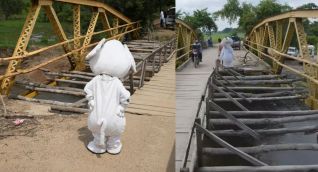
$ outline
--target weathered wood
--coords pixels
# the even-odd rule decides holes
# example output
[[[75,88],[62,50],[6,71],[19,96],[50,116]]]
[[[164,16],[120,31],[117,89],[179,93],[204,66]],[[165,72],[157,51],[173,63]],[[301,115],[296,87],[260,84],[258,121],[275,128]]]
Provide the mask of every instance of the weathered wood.
[[[241,95],[246,97],[247,98],[256,97],[254,98],[261,97],[275,97],[282,96],[293,95],[297,94],[308,93],[308,91],[306,90],[301,90],[297,91],[283,91],[277,92],[263,93],[257,94],[251,93],[237,92],[238,94],[242,94]],[[214,97],[219,98],[223,98],[226,96],[222,93],[214,93]],[[227,92],[228,94],[232,96],[236,96],[237,95],[231,92]]]
[[[62,71],[62,73],[71,74],[73,74],[84,75],[93,77],[96,76],[94,73],[90,72],[76,71]]]
[[[267,166],[267,164],[247,154],[239,149],[236,148],[222,139],[217,136],[212,132],[211,132],[204,128],[199,124],[195,123],[195,127],[202,132],[208,137],[216,142],[223,147],[229,150],[235,154],[246,160],[251,163],[257,166]]]
[[[65,83],[76,84],[81,85],[85,85],[89,82],[83,81],[70,80],[62,79],[55,79],[55,81]]]
[[[76,74],[58,73],[60,72],[45,72],[45,74],[54,76],[65,77],[78,78],[83,79],[90,80],[94,77],[88,76],[87,76]]]
[[[29,98],[19,95],[17,97],[13,97],[13,98],[22,100],[30,102],[33,102],[45,104],[59,105],[62,106],[71,106],[75,105],[72,103],[68,103],[57,101],[49,100],[41,99]]]
[[[223,80],[228,84],[234,87],[236,86],[233,82],[228,80],[228,79],[225,78],[216,71],[216,75],[221,79],[217,79],[222,81]]]
[[[222,108],[215,103],[211,101],[210,102],[210,103],[213,108],[217,110],[223,115],[234,123],[235,125],[244,130],[248,133],[254,138],[259,141],[261,136],[256,132],[246,125],[234,117],[233,115],[229,114]],[[210,119],[209,124],[211,127],[211,121]]]
[[[239,149],[244,152],[248,154],[257,154],[261,153],[278,151],[297,150],[307,150],[318,151],[318,144],[279,144],[275,145],[264,145],[249,147],[236,147]],[[203,152],[202,153],[206,155],[227,155],[234,154],[234,153],[224,148],[203,148]]]
[[[236,105],[244,111],[248,111],[249,110],[240,103],[238,101],[231,97],[232,96],[226,93],[226,92],[219,88],[215,85],[212,83],[211,82],[211,86],[218,91],[222,93],[230,100]]]
[[[243,87],[238,86],[236,87],[227,87],[230,89],[235,90],[239,90],[243,91],[241,90],[250,91],[275,91],[290,90],[290,91],[297,90],[305,90],[304,88],[292,87],[250,87],[252,86],[248,87],[242,86]],[[220,87],[220,88],[225,89],[225,88]]]
[[[72,107],[63,106],[59,106],[53,105],[55,106],[51,106],[51,111],[61,111],[65,112],[80,113],[85,113],[89,112],[89,110],[84,108]]]
[[[318,171],[318,165],[282,165],[278,166],[264,166],[260,167],[244,166],[232,166],[214,167],[202,167],[198,169],[198,172],[314,172]]]
[[[26,85],[30,87],[38,87],[42,88],[55,89],[62,90],[73,91],[77,92],[78,91],[80,92],[84,90],[82,89],[70,87],[66,87],[52,86],[40,83],[36,83],[25,81],[18,81],[17,84]]]
[[[238,77],[239,79],[244,80],[265,80],[274,79],[283,78],[287,75],[255,75],[257,76],[252,76]],[[232,76],[224,76],[222,77],[228,80],[236,80],[236,78]]]
[[[227,70],[237,76],[241,77],[245,77],[245,75],[243,75],[235,70],[236,69],[230,68],[225,68],[225,70]]]
[[[254,101],[273,101],[282,100],[299,99],[304,99],[308,96],[302,95],[296,95],[294,96],[288,96],[272,97],[256,97],[246,98],[246,99]],[[212,101],[217,102],[228,102],[233,101],[227,98],[216,98]],[[239,101],[243,101],[245,99],[239,98],[232,98],[235,100]]]
[[[300,132],[311,133],[318,131],[318,125],[312,125],[314,126],[309,126],[290,128],[285,128],[267,129],[262,129],[254,130],[258,133],[262,135],[267,136],[281,135],[291,133],[296,133]],[[212,132],[219,136],[234,137],[232,136],[239,137],[245,137],[249,136],[248,133],[245,132],[241,130],[216,130]]]
[[[252,119],[246,119],[240,118],[236,120],[238,120],[246,125],[270,125],[281,124],[285,123],[298,122],[314,120],[318,119],[318,114],[313,114],[315,115],[297,116],[293,116],[278,118],[270,118]],[[237,124],[230,120],[226,119],[210,119],[209,122],[210,124],[215,125],[237,125]]]
[[[269,117],[274,116],[272,117],[289,116],[298,116],[307,115],[318,114],[318,110],[301,110],[297,111],[228,111],[226,112],[236,117]],[[213,116],[221,116],[222,114],[218,111],[210,111],[209,114]]]
[[[228,74],[237,80],[241,80],[241,78],[240,78],[236,75],[232,73],[228,70],[222,69],[224,70],[218,70],[218,73],[222,74],[223,73],[227,73]]]
[[[83,98],[75,102],[74,103],[74,107],[80,107],[84,105],[85,105],[88,100],[85,98],[87,97]]]
[[[275,84],[290,84],[294,82],[304,80],[302,79],[285,79],[283,80],[232,80],[231,82],[232,84],[241,85],[263,85],[272,84],[270,85]],[[227,84],[227,82],[222,80],[219,80],[219,82],[223,84]]]
[[[77,96],[84,96],[86,95],[83,90],[81,91],[73,91],[63,90],[55,89],[45,88],[35,87],[29,86],[25,86],[26,89],[38,91],[45,92],[47,92],[61,94],[65,94]]]
[[[246,101],[251,103],[252,101],[248,99],[242,95],[236,92],[232,89],[228,88],[228,87],[221,83],[217,80],[214,79],[213,81],[222,86],[223,89],[224,87],[224,89],[229,91],[235,94],[239,97],[243,99],[243,100],[247,100]],[[225,93],[221,91],[223,90],[215,85],[214,87],[217,87],[217,90],[220,92]]]

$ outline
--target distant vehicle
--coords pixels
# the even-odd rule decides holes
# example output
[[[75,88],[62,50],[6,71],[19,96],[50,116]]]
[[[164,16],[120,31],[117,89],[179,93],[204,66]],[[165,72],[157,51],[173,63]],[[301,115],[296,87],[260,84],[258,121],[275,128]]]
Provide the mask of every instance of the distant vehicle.
[[[287,54],[291,56],[297,57],[299,52],[297,48],[295,47],[289,47],[287,51]]]
[[[193,60],[192,58],[194,65],[194,66],[196,69],[199,65],[200,60],[199,57],[200,53],[199,55],[199,50],[200,48],[198,44],[192,44],[192,52]]]
[[[314,58],[315,54],[315,47],[312,45],[308,45],[309,54],[311,58]]]
[[[239,37],[237,36],[231,36],[231,38],[233,41],[232,48],[235,49],[239,49],[240,51],[241,47],[241,41]]]
[[[174,29],[175,23],[175,7],[171,7],[173,8],[169,8],[166,12],[167,13],[166,22],[166,26],[169,27],[173,27]]]

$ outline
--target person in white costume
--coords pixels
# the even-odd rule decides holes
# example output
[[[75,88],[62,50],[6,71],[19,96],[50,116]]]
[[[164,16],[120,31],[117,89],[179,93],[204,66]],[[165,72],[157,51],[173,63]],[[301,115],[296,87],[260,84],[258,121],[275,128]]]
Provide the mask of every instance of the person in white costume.
[[[223,39],[221,43],[223,47],[220,54],[220,58],[222,62],[224,68],[225,67],[233,67],[234,53],[233,48],[230,46],[233,44],[233,40],[230,38],[227,37]]]
[[[124,131],[126,122],[124,114],[125,109],[129,103],[130,93],[125,88],[119,78],[125,77],[131,69],[136,73],[136,65],[134,59],[127,46],[122,44],[120,41],[114,40],[107,41],[103,38],[98,44],[86,57],[89,62],[92,71],[96,76],[91,81],[87,83],[84,89],[90,110],[88,121],[88,129],[92,132],[94,139],[87,146],[88,150],[98,154],[107,152],[111,154],[116,154],[120,153],[122,146],[120,139],[121,136]]]

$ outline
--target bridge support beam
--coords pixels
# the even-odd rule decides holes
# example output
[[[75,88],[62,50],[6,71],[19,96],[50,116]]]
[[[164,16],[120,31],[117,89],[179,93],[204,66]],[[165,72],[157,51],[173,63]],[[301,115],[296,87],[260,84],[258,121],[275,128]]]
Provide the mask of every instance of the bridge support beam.
[[[318,16],[318,10],[311,10],[310,12],[305,10],[306,11],[294,11],[276,16],[266,19],[262,22],[253,28],[248,37],[247,44],[251,52],[257,55],[261,58],[264,57],[268,57],[265,59],[269,60],[272,65],[272,69],[273,73],[278,74],[282,72],[283,67],[307,79],[307,86],[309,90],[309,96],[306,100],[306,103],[311,107],[318,110],[318,67],[317,62],[313,62],[310,57],[308,47],[306,35],[303,24],[303,18],[316,17]],[[299,50],[299,55],[296,57],[294,57],[287,55],[287,51],[292,42],[294,35],[296,35],[297,46]],[[286,58],[288,58],[296,60],[303,64],[303,70],[296,69],[292,67],[288,66],[284,64]]]
[[[33,3],[28,14],[21,33],[19,38],[15,49],[13,53],[13,56],[21,56],[25,54],[26,53],[26,49],[28,44],[38,16],[40,11],[41,7],[38,3]],[[11,87],[13,85],[15,77],[7,77],[2,80],[1,89],[1,94],[5,94],[8,95]],[[9,63],[5,74],[8,75],[15,72],[20,64],[21,60],[11,60]]]

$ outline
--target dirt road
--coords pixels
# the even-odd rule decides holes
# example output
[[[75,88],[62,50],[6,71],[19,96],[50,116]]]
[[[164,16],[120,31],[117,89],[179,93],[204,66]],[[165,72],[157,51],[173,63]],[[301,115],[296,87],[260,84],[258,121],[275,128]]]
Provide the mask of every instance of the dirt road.
[[[61,115],[48,112],[49,107],[46,105],[33,104],[25,102],[13,100],[9,100],[8,104],[11,115],[35,115],[35,119],[28,119],[16,130],[12,123],[15,118],[9,119],[1,118],[0,123],[3,123],[2,127],[9,127],[10,131],[2,129],[0,135],[0,171],[28,171],[32,172],[39,171],[61,171],[65,172],[74,171],[85,172],[89,171],[93,172],[97,171],[118,172],[153,172],[174,171],[174,159],[175,121],[175,83],[174,62],[170,62],[162,67],[162,71],[152,78],[142,89],[137,91],[132,97],[132,103],[128,109],[126,114],[127,124],[125,132],[122,139],[123,145],[123,151],[118,155],[108,155],[110,154],[95,155],[86,150],[86,144],[93,138],[87,127],[87,115]],[[140,102],[145,102],[146,106],[140,106]],[[23,131],[23,127],[30,130],[27,132]],[[162,87],[163,83],[166,87]]]

